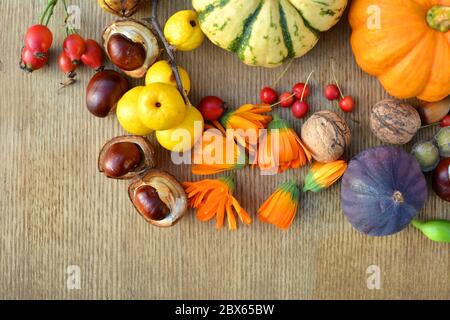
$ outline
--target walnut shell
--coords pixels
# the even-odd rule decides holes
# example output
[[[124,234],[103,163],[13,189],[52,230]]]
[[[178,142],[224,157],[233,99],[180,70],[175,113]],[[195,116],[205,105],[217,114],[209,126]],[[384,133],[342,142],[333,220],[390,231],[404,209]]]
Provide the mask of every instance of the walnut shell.
[[[370,117],[370,124],[372,132],[382,141],[387,143],[399,145],[408,143],[414,136],[421,125],[420,115],[415,108],[409,105],[393,99],[384,99],[375,104],[372,109]]]
[[[335,161],[341,157],[350,143],[351,137],[350,129],[343,118],[333,112],[325,110],[314,113],[303,125],[301,131],[301,138],[315,160],[324,163]]]

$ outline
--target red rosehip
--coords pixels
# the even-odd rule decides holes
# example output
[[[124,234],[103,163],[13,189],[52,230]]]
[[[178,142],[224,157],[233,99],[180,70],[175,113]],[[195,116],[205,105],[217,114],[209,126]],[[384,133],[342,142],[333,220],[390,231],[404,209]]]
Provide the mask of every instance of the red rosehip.
[[[224,111],[224,102],[219,98],[215,96],[208,96],[203,98],[200,102],[198,106],[198,109],[202,115],[205,120],[212,121],[218,120],[222,115]]]
[[[286,108],[287,108],[291,107],[294,102],[294,98],[293,94],[292,94],[288,92],[283,92],[279,97],[280,106]]]
[[[339,101],[339,105],[342,110],[342,111],[347,112],[351,112],[353,109],[355,104],[353,98],[350,96],[346,96]]]
[[[327,85],[325,88],[324,94],[327,99],[331,101],[331,100],[335,100],[339,98],[340,96],[340,92],[338,86],[334,84],[329,84],[331,85]]]
[[[30,27],[27,31],[25,38],[25,44],[28,49],[35,54],[42,53],[47,53],[51,46],[53,41],[53,37],[52,33],[48,27],[43,25],[38,24]]]
[[[26,47],[24,47],[22,51],[20,67],[24,70],[28,72],[32,72],[36,70],[40,69],[46,65],[49,59],[49,57],[47,53],[33,53],[33,51]]]
[[[441,121],[440,125],[441,127],[445,127],[450,126],[450,115],[446,115]]]
[[[309,110],[309,106],[307,102],[298,100],[294,102],[294,103],[291,110],[294,116],[295,117],[301,119],[299,118],[304,118],[307,114]]]
[[[265,87],[261,90],[260,95],[260,99],[262,103],[272,105],[270,104],[274,104],[277,101],[278,97],[278,95],[276,91],[273,88],[269,87]]]
[[[86,65],[95,70],[98,70],[102,68],[103,64],[104,56],[103,51],[101,47],[96,41],[91,39],[88,39],[85,41],[86,45],[86,51],[82,54],[81,59],[82,63]]]
[[[80,64],[82,55],[85,53],[86,49],[86,43],[85,41],[80,35],[76,34],[69,34],[71,35],[67,36],[63,43],[63,49],[64,51],[75,65],[76,65]]]
[[[58,60],[58,64],[61,70],[66,74],[71,74],[76,69],[76,65],[74,65],[66,53],[63,50],[59,56]]]
[[[310,90],[310,88],[308,84],[302,83],[298,83],[293,86],[292,91],[297,99],[302,99],[302,92],[303,94],[303,99],[305,99],[309,96]],[[303,92],[304,89],[304,94]]]

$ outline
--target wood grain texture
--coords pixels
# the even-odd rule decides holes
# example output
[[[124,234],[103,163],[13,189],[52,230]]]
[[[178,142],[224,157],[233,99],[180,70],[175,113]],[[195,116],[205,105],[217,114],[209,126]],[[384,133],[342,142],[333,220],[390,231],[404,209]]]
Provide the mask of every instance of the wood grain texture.
[[[1,8],[2,45],[0,49],[0,177],[4,184],[0,196],[0,299],[120,299],[192,299],[203,298],[226,299],[302,299],[345,298],[368,299],[450,298],[450,246],[430,242],[411,227],[392,237],[372,238],[361,235],[350,226],[340,209],[339,185],[319,194],[302,194],[299,214],[289,232],[282,232],[256,221],[250,227],[242,226],[235,232],[214,229],[213,223],[199,223],[192,213],[171,229],[159,229],[148,224],[135,212],[127,197],[127,182],[107,180],[97,172],[96,161],[99,150],[108,139],[124,133],[114,116],[104,119],[93,118],[84,105],[85,87],[93,72],[88,69],[79,70],[79,83],[60,92],[56,90],[63,77],[54,61],[64,38],[61,7],[50,25],[55,32],[52,65],[29,76],[17,68],[26,27],[36,21],[44,1],[3,0]],[[368,122],[370,107],[377,101],[388,96],[376,80],[363,73],[355,64],[349,43],[350,29],[344,17],[337,26],[323,36],[318,45],[302,59],[296,60],[278,86],[278,90],[288,90],[295,82],[304,81],[311,70],[315,70],[310,101],[313,110],[336,110],[337,106],[322,98],[322,87],[332,81],[330,58],[336,59],[337,74],[345,92],[357,98],[357,109],[352,115],[360,124],[345,116],[352,131],[353,138],[348,157],[366,148],[383,144],[370,133]],[[176,54],[180,65],[188,70],[192,78],[192,99],[195,104],[203,96],[213,94],[224,98],[232,108],[246,102],[256,102],[260,88],[273,82],[283,68],[265,69],[246,67],[234,56],[207,42],[195,52]],[[258,171],[247,168],[238,172],[236,196],[252,214],[280,181],[293,178],[302,183],[307,169],[291,171],[275,176],[261,176]],[[69,1],[80,6],[82,14],[82,36],[100,40],[103,28],[115,18],[103,12],[93,0]],[[449,205],[431,194],[421,218],[450,218]],[[160,149],[159,160],[162,166],[181,180],[200,179],[191,176],[188,166],[173,166],[169,154]],[[165,0],[161,6],[161,22],[177,10],[191,7],[188,0]],[[382,272],[381,290],[367,290],[367,267],[378,264]],[[81,290],[68,290],[66,269],[70,264],[81,267]],[[413,142],[432,137],[435,129],[430,128],[420,132]],[[292,120],[288,110],[280,110],[299,131],[302,121]],[[140,19],[150,12],[148,6],[136,16]]]

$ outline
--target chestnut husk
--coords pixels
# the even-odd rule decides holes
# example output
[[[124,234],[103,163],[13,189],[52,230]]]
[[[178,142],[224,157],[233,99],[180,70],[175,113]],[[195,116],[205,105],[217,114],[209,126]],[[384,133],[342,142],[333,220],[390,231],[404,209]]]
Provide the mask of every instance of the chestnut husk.
[[[121,74],[113,70],[102,70],[104,71],[97,72],[91,79],[87,87],[86,94],[86,104],[89,111],[94,115],[98,117],[106,117],[116,106],[121,97],[128,91],[129,87],[128,80]]]
[[[160,53],[160,50],[157,39],[149,27],[142,23],[132,19],[118,20],[109,25],[103,32],[104,46],[107,55],[113,64],[120,68],[124,73],[133,78],[142,78],[146,73],[148,69],[157,59]],[[145,51],[145,58],[141,65],[137,67],[127,65],[135,60],[142,59],[142,47]],[[127,52],[132,52],[135,56],[131,60]]]
[[[150,170],[140,177],[136,177],[129,186],[128,190],[129,198],[141,216],[148,222],[159,227],[170,227],[177,223],[186,213],[188,208],[188,203],[186,194],[181,184],[170,174],[164,171],[158,170]],[[145,213],[141,213],[135,202],[135,195],[137,190],[141,187],[146,185],[151,186],[156,190],[161,201],[170,209],[170,213],[163,219],[159,220],[151,220]]]
[[[153,146],[147,138],[141,136],[131,135],[121,136],[113,138],[104,145],[99,154],[98,163],[98,168],[100,172],[105,174],[108,178],[122,180],[132,179],[144,173],[148,170],[156,166],[156,159],[155,150]],[[105,157],[108,151],[114,144],[123,142],[134,143],[140,148],[143,156],[141,163],[133,171],[129,172],[122,176],[118,177],[111,177],[106,174],[104,169]]]
[[[98,1],[102,8],[111,13],[123,17],[129,17],[133,15],[140,7],[144,1],[142,0],[100,0]]]

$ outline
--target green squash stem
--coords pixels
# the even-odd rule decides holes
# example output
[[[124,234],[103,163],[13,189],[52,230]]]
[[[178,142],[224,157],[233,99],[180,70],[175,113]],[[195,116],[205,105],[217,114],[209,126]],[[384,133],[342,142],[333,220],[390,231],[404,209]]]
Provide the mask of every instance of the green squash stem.
[[[438,5],[436,5],[429,9],[427,13],[427,22],[430,27],[441,32],[445,33],[449,31],[450,29],[450,6]]]
[[[443,243],[450,243],[450,221],[446,220],[439,220],[421,221],[414,219],[411,222],[412,225],[419,230],[428,238],[433,241]]]

